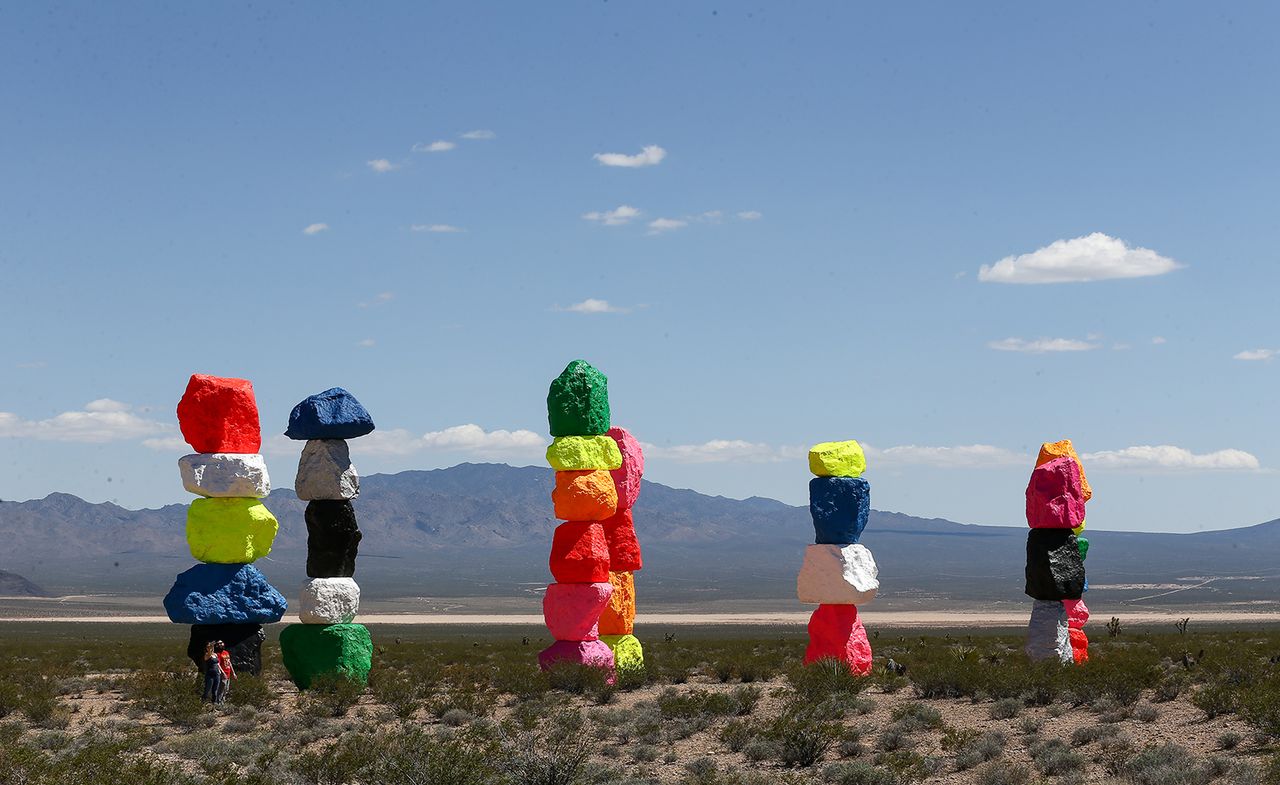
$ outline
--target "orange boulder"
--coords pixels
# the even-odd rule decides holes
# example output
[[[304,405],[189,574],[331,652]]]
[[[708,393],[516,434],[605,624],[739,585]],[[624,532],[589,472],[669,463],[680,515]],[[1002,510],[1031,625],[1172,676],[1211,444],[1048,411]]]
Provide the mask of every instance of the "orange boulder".
[[[555,485],[552,495],[555,518],[566,521],[602,521],[614,515],[618,505],[617,491],[609,471],[603,470],[563,471],[555,473]]]
[[[613,588],[609,601],[599,616],[599,635],[629,635],[633,633],[636,605],[633,573],[627,571],[609,573],[609,581]]]

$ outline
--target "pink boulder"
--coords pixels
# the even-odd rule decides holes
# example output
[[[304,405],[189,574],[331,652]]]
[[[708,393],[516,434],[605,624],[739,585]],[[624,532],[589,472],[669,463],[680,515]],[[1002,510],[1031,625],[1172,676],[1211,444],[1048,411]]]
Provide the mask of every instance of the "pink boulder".
[[[1073,529],[1081,525],[1085,517],[1085,505],[1082,487],[1080,466],[1074,459],[1064,456],[1036,467],[1032,473],[1026,492],[1026,516],[1030,528],[1050,528]]]
[[[600,668],[613,671],[615,665],[613,651],[603,642],[598,640],[586,641],[575,641],[559,640],[538,654],[539,665],[542,670],[549,670],[559,664],[581,665]]]
[[[616,572],[632,572],[641,570],[643,566],[640,545],[636,536],[631,509],[625,509],[601,523],[607,543],[609,554],[610,570]]]
[[[1072,599],[1068,600],[1063,600],[1063,605],[1067,615],[1068,625],[1071,629],[1083,629],[1090,616],[1089,610],[1082,599]]]
[[[543,601],[544,620],[552,636],[559,641],[592,641],[598,639],[598,621],[614,589],[609,582],[594,583],[554,583],[548,586]]]
[[[640,444],[626,429],[614,426],[606,433],[617,443],[622,456],[622,466],[610,472],[617,490],[618,502],[618,510],[629,510],[634,504],[640,492],[644,463],[643,453]]]
[[[855,605],[841,605],[821,604],[813,613],[808,625],[809,641],[804,660],[805,665],[824,659],[835,659],[845,664],[854,675],[862,676],[870,674],[872,667],[872,651],[864,628],[858,616],[857,609]]]
[[[608,582],[610,569],[609,550],[603,527],[598,522],[586,521],[561,523],[554,531],[549,563],[550,572],[558,583],[591,583]]]

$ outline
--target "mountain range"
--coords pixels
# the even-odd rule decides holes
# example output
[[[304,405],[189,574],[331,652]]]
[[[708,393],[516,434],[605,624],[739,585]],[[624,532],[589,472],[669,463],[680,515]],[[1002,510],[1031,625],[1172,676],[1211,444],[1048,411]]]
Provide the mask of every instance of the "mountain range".
[[[429,601],[433,608],[484,597],[492,607],[535,613],[541,587],[550,579],[546,564],[554,526],[550,496],[554,478],[549,468],[464,463],[452,468],[363,477],[356,509],[363,534],[357,578],[368,601],[391,603],[401,611]],[[634,513],[646,567],[636,582],[646,601],[660,606],[724,610],[797,609],[793,583],[812,530],[807,509],[764,498],[736,500],[646,482]],[[184,539],[185,504],[131,511],[110,503],[95,504],[57,492],[39,500],[0,503],[0,568],[40,584],[33,593],[163,596],[176,574],[193,564]],[[1189,534],[1088,531],[1091,596],[1136,608],[1202,606],[1252,608],[1271,603],[1280,593],[1280,519],[1245,528]],[[874,510],[862,541],[875,554],[883,584],[878,604],[887,609],[948,609],[1028,603],[1022,592],[1026,527],[977,526]],[[289,489],[276,489],[265,502],[281,523],[271,555],[256,564],[288,595],[303,579],[306,547],[305,506]],[[0,596],[22,586],[0,572]]]

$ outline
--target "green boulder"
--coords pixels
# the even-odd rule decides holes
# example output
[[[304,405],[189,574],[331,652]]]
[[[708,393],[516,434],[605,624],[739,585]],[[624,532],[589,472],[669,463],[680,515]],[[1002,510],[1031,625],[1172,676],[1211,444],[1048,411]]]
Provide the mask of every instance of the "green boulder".
[[[315,678],[327,674],[340,674],[360,684],[367,684],[369,672],[371,668],[373,647],[369,631],[362,625],[349,623],[328,625],[292,624],[281,630],[280,641],[283,664],[300,691],[307,689]]]
[[[552,437],[604,435],[610,429],[610,411],[606,376],[586,361],[574,359],[551,384],[547,398],[549,426]]]
[[[1077,537],[1077,544],[1082,562],[1086,559],[1089,548],[1089,540],[1083,537]]]
[[[601,635],[599,639],[608,646],[614,655],[615,670],[619,672],[644,669],[643,652],[641,644],[634,635]]]

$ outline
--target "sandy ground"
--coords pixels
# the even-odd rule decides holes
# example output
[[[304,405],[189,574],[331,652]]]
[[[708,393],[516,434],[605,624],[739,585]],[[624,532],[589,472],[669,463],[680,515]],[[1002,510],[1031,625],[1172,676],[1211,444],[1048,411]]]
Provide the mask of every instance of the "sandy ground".
[[[899,628],[1010,627],[1026,625],[1030,607],[1024,612],[1006,612],[942,613],[922,611],[864,611],[859,614],[866,625]],[[637,614],[637,624],[702,625],[807,625],[811,610],[784,613],[675,613]],[[1198,624],[1280,624],[1280,612],[1209,611],[1189,609],[1169,612],[1117,611],[1125,624],[1171,624],[1189,615]],[[363,624],[434,625],[539,625],[543,623],[542,615],[418,614],[363,614],[357,618]],[[80,616],[76,615],[0,616],[2,622],[142,623],[170,623],[165,615]],[[1096,611],[1092,618],[1095,623],[1104,623],[1108,616]]]

